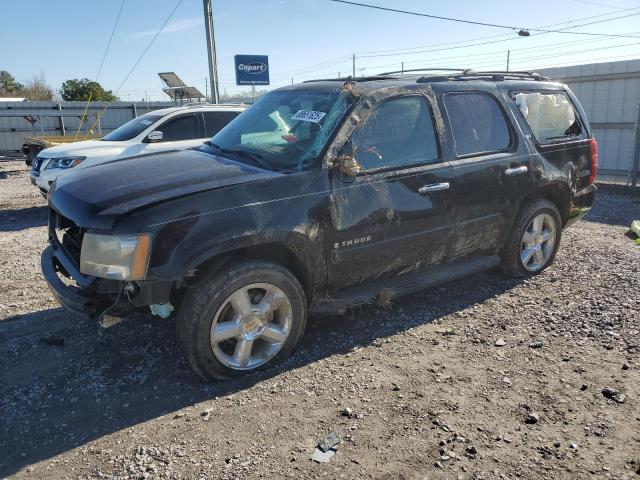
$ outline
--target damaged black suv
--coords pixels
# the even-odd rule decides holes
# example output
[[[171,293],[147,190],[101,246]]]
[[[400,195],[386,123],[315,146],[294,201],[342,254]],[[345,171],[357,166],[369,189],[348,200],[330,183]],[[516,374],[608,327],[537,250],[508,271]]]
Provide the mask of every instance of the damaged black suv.
[[[553,262],[565,226],[584,215],[594,203],[598,148],[580,104],[567,86],[530,73],[466,72],[405,75],[387,74],[366,78],[311,81],[270,92],[199,148],[118,160],[60,177],[50,192],[49,245],[42,255],[42,271],[61,304],[97,318],[122,318],[137,309],[168,318],[175,309],[178,338],[192,367],[204,379],[224,378],[265,368],[290,354],[304,333],[308,312],[340,312],[351,306],[391,298],[499,265],[508,274],[518,276],[536,275]]]

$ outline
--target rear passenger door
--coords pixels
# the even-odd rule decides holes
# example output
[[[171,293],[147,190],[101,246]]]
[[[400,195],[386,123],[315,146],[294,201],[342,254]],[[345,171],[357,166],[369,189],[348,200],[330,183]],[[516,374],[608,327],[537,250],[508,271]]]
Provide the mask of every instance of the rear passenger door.
[[[442,161],[432,105],[426,96],[414,94],[389,98],[379,103],[365,121],[354,132],[350,141],[355,156],[364,171],[354,177],[339,177],[335,179],[330,199],[332,228],[327,231],[330,263],[329,268],[329,289],[337,289],[381,278],[385,278],[426,266],[440,263],[446,260],[455,225],[451,186],[453,168]]]
[[[495,253],[500,249],[509,231],[521,199],[530,191],[532,185],[529,152],[526,142],[519,142],[518,129],[510,120],[498,89],[493,94],[483,91],[463,91],[446,93],[442,98],[454,144],[454,159],[452,163],[456,166],[460,193],[456,196],[457,226],[452,246],[452,258]]]

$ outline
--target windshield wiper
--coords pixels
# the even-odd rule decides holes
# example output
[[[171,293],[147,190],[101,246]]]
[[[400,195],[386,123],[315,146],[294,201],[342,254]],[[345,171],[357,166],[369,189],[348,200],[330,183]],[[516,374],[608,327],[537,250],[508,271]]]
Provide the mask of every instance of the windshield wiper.
[[[263,169],[272,170],[270,167],[259,154],[250,152],[245,150],[237,149],[219,148],[221,153],[226,153],[239,156],[250,161],[253,165]]]
[[[264,160],[259,154],[250,152],[245,150],[237,149],[223,148],[218,145],[207,140],[208,141],[202,142],[206,145],[215,149],[222,154],[229,154],[238,156],[243,158],[249,160],[252,165],[265,169],[269,170],[273,170]]]

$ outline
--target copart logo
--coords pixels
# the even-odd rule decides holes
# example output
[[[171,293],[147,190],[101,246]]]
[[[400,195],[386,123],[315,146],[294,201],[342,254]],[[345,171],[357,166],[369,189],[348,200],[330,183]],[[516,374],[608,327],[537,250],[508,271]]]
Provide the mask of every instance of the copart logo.
[[[266,63],[258,62],[254,62],[246,64],[242,63],[238,65],[238,70],[251,74],[257,74],[264,73],[267,69]]]

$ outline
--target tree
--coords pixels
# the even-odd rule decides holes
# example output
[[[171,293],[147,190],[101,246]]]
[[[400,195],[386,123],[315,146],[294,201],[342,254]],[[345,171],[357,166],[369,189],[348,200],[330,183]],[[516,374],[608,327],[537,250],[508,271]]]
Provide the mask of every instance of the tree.
[[[2,70],[0,73],[0,96],[12,97],[19,96],[24,87],[7,71]]]
[[[45,83],[46,82],[43,72],[38,76],[34,76],[32,80],[28,81],[21,92],[21,96],[24,96],[26,100],[33,101],[50,101],[54,100],[55,91]]]
[[[63,100],[70,101],[87,101],[90,99],[93,101],[115,101],[119,99],[110,90],[106,90],[97,82],[85,78],[83,79],[72,79],[65,81],[62,85],[60,92]]]

